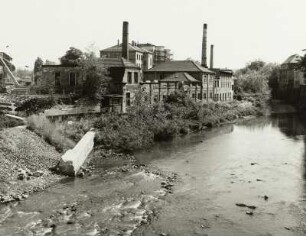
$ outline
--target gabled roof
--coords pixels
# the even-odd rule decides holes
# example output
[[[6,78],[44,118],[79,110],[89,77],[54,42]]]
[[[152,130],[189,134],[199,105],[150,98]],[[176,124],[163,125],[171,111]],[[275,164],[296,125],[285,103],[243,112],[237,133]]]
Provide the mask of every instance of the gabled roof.
[[[117,67],[118,68],[135,68],[140,69],[137,65],[129,61],[124,58],[100,58],[100,60],[106,67],[111,68]]]
[[[147,72],[202,72],[211,74],[213,73],[215,73],[193,61],[189,60],[184,60],[182,61],[167,61],[156,66],[146,71]]]
[[[299,63],[299,62],[302,57],[300,55],[296,54],[292,55],[285,60],[282,64],[295,64]]]
[[[179,73],[175,73],[165,77],[165,78],[160,81],[162,82],[199,82],[199,83],[201,82],[197,80],[189,74],[185,72],[177,72]]]
[[[122,52],[122,44],[118,45],[116,45],[99,51],[103,52]],[[130,43],[128,46],[129,51],[135,51],[143,53],[145,52],[144,50],[136,46],[132,46]]]

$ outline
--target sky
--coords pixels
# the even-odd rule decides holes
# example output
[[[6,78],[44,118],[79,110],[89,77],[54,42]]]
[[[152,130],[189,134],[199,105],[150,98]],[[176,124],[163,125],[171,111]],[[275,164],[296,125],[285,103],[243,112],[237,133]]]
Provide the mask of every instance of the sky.
[[[38,57],[58,62],[58,58],[65,54],[71,45],[82,50],[93,49],[97,52],[102,49],[115,45],[118,39],[122,40],[122,21],[129,21],[129,40],[165,46],[172,50],[175,61],[190,58],[201,61],[202,30],[204,22],[208,24],[208,49],[210,44],[214,44],[214,66],[218,67],[236,69],[241,68],[253,59],[260,59],[268,62],[281,63],[289,56],[296,53],[303,54],[302,50],[306,48],[306,0],[300,0],[8,0],[0,0],[2,24],[0,30],[0,51],[4,51],[13,57],[13,63],[18,67],[23,69],[27,66],[33,69],[34,61]]]

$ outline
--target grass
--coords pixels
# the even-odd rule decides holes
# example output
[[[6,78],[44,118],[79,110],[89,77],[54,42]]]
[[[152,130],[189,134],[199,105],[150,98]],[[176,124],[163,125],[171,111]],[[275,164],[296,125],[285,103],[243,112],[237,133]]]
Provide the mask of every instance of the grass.
[[[27,118],[27,127],[28,129],[33,131],[38,134],[48,143],[55,147],[57,151],[62,152],[71,148],[74,146],[74,142],[71,142],[68,138],[64,136],[61,130],[61,126],[57,123],[53,123],[48,120],[44,115],[33,115]]]

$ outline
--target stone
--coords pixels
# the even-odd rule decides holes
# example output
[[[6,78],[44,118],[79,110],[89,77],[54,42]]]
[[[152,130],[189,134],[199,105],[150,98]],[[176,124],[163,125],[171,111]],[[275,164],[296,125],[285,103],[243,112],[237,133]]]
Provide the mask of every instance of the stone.
[[[18,180],[22,180],[26,179],[27,175],[25,170],[19,169],[18,172],[17,178]]]
[[[43,172],[44,171],[38,170],[34,172],[33,175],[35,177],[39,177],[43,175],[45,173]]]
[[[72,176],[76,176],[77,173],[86,160],[88,156],[92,150],[94,146],[94,142],[95,132],[93,131],[88,131],[76,145],[74,148],[69,150],[62,156],[60,161],[58,165],[59,172],[65,175]]]
[[[251,211],[247,211],[246,214],[249,215],[253,215],[253,212]]]
[[[264,200],[266,200],[267,201],[269,197],[266,195],[264,195]]]

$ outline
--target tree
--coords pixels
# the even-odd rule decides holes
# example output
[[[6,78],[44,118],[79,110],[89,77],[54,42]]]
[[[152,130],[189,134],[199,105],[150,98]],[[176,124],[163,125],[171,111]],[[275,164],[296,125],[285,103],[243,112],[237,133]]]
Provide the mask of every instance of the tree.
[[[72,66],[76,66],[81,65],[81,62],[84,56],[83,52],[79,49],[72,47],[71,46],[64,56],[60,58],[60,61],[62,65]]]
[[[39,57],[35,60],[34,65],[34,71],[35,75],[36,73],[41,71],[42,70],[43,60]]]
[[[85,75],[85,80],[83,86],[83,95],[86,96],[91,99],[97,99],[101,98],[102,95],[107,93],[107,89],[109,82],[110,78],[107,75],[107,71],[106,69],[100,60],[96,57],[94,53],[90,52],[89,52],[82,55],[82,60],[81,58],[80,65],[81,65]]]
[[[271,86],[275,86],[275,79],[277,82],[278,70],[279,66],[275,64],[271,63],[266,63],[260,60],[256,60],[249,63],[243,68],[235,72],[236,79],[234,85],[234,90],[235,94],[244,93],[269,93],[269,82]]]

